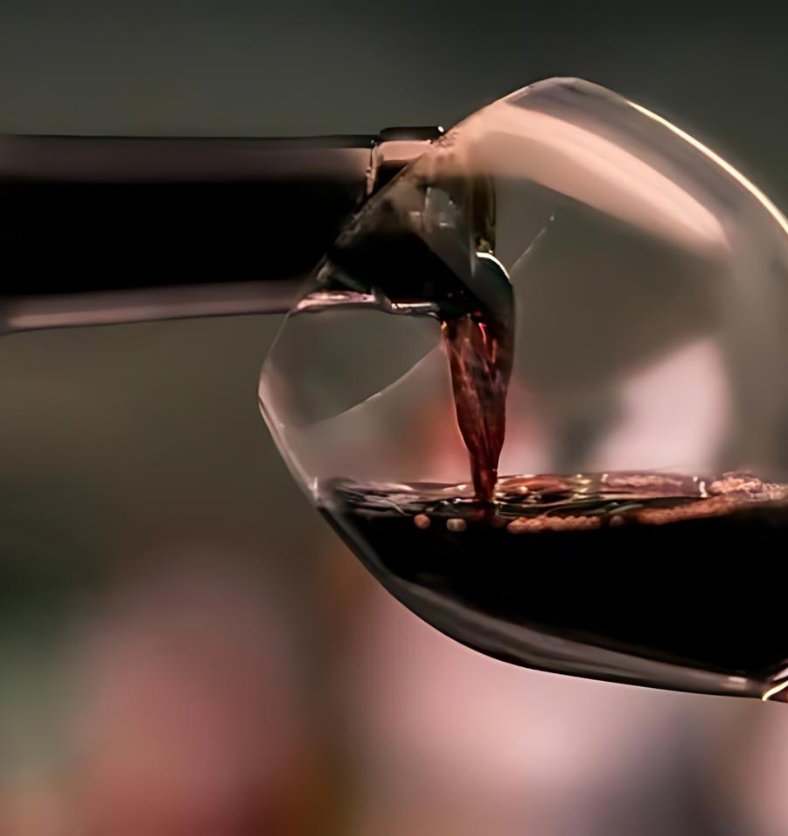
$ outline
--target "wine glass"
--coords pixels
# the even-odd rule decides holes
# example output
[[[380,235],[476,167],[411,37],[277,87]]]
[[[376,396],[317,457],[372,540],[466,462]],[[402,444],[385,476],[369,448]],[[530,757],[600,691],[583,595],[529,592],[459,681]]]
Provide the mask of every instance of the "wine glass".
[[[778,556],[788,541],[788,222],[766,195],[714,151],[650,110],[584,80],[552,79],[524,88],[480,110],[442,136],[353,215],[293,306],[263,367],[259,390],[262,413],[293,474],[339,534],[392,594],[439,630],[489,655],[526,666],[569,674],[682,690],[770,699],[784,696],[788,655],[779,602]]]

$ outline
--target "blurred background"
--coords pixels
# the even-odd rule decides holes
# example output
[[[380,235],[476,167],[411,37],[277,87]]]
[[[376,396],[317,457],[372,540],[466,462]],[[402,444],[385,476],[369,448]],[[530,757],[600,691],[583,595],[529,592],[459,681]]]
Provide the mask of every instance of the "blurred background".
[[[0,835],[251,836],[258,834],[618,836],[773,836],[788,833],[788,715],[783,707],[585,682],[508,667],[456,645],[410,615],[369,578],[293,484],[258,415],[255,392],[260,365],[279,324],[275,317],[246,317],[20,335],[0,340]],[[707,11],[578,3],[397,4],[295,0],[279,6],[235,0],[0,1],[0,132],[271,136],[369,132],[396,125],[450,124],[493,99],[544,76],[578,75],[610,87],[671,118],[734,162],[784,208],[788,207],[786,20],[753,4]]]

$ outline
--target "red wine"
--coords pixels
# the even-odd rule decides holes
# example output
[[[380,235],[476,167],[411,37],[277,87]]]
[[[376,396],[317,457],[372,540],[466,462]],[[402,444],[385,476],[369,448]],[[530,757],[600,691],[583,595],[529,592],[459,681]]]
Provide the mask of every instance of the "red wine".
[[[538,476],[500,479],[494,515],[484,513],[469,491],[453,485],[361,485],[339,480],[323,486],[319,502],[325,513],[370,569],[407,606],[451,636],[492,656],[532,667],[681,689],[762,696],[788,666],[788,641],[781,601],[782,582],[778,562],[788,545],[788,486],[763,483],[748,475],[732,475],[714,480],[655,474],[604,474],[566,478]]]
[[[443,320],[442,329],[450,365],[458,425],[469,453],[475,497],[487,506],[493,501],[498,474],[498,463],[505,437],[505,412],[506,396],[511,369],[511,330],[507,324],[489,316],[468,314],[461,317]]]

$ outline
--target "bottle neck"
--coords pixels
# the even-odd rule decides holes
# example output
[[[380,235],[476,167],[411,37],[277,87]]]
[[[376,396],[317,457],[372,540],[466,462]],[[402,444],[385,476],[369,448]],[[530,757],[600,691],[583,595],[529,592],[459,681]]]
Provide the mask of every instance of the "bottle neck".
[[[423,128],[366,136],[289,139],[196,139],[0,136],[0,251],[3,261],[3,279],[0,283],[0,332],[186,317],[287,311],[303,278],[310,273],[334,240],[345,220],[371,192],[426,148],[431,137]]]

